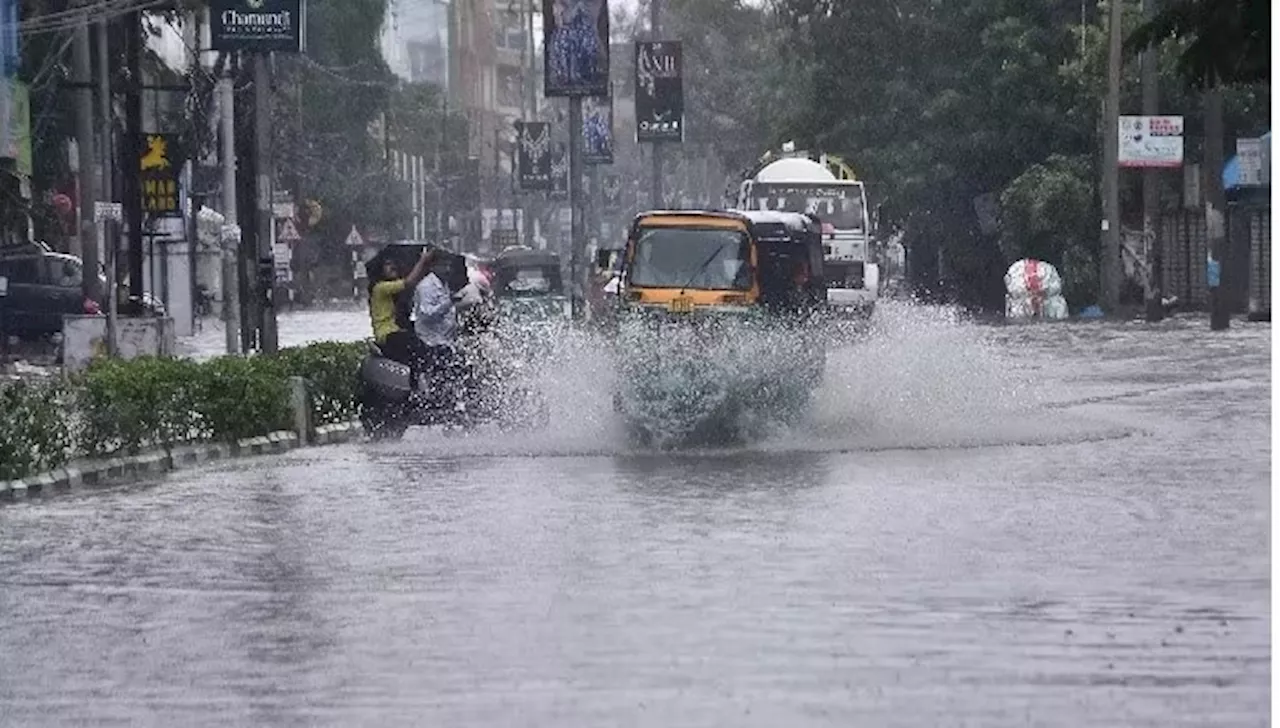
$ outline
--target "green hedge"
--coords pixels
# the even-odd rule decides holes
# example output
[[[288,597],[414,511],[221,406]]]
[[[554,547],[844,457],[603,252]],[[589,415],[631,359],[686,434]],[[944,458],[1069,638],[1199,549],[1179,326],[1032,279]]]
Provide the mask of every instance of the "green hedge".
[[[99,456],[114,453],[129,453],[191,440],[237,440],[291,427],[289,377],[300,376],[308,381],[314,426],[345,421],[356,418],[357,370],[367,349],[365,343],[325,343],[281,350],[276,356],[222,357],[203,362],[182,359],[145,357],[132,360],[100,360],[83,373],[56,385],[18,382],[0,385],[0,479],[20,478],[57,467],[76,455]]]
[[[278,360],[287,376],[300,376],[307,380],[311,398],[312,420],[315,426],[351,421],[357,417],[358,380],[355,374],[369,349],[365,343],[322,342],[303,347],[286,349],[279,352]]]
[[[68,403],[62,386],[57,383],[39,383],[14,381],[0,383],[0,480],[16,479],[59,467],[67,462],[72,442],[72,432],[66,412]]]

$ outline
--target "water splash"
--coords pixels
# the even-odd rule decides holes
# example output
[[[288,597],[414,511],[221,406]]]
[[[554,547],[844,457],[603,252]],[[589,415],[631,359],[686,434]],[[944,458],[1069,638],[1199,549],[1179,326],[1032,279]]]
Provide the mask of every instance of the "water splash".
[[[969,322],[956,309],[887,301],[879,307],[868,328],[828,325],[832,338],[823,380],[804,415],[797,421],[755,410],[750,437],[730,445],[697,443],[685,447],[693,452],[831,452],[1043,444],[1120,436],[1130,433],[1106,431],[1093,422],[1068,421],[1062,412],[1047,407],[1047,389],[1024,360],[1035,353],[1020,350],[997,336],[1000,330]],[[519,456],[560,457],[625,455],[657,449],[634,441],[612,399],[620,381],[617,342],[598,333],[563,326],[516,333],[525,346],[537,350],[532,379],[551,405],[550,425],[536,432],[497,433],[482,429],[462,436],[445,436],[429,430],[412,429],[405,440],[442,456]],[[695,352],[717,377],[739,366],[745,383],[779,363],[760,354],[785,352],[790,342],[745,328],[722,339],[717,351],[700,350]]]

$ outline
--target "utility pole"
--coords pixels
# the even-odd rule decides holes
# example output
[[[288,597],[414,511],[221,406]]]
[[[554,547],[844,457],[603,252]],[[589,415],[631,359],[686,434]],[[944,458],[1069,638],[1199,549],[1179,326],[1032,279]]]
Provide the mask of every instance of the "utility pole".
[[[256,223],[260,309],[261,313],[259,343],[260,351],[273,355],[278,349],[277,321],[274,301],[275,275],[272,243],[274,218],[272,213],[274,168],[272,154],[270,121],[271,97],[269,59],[265,53],[254,53],[253,58],[255,170],[256,174]]]
[[[664,208],[663,197],[663,149],[661,144],[656,141],[651,144],[652,156],[651,187],[651,209],[660,209]],[[661,41],[660,24],[661,0],[649,0],[651,41]]]
[[[1150,168],[1143,171],[1143,237],[1146,248],[1146,260],[1148,268],[1147,285],[1145,293],[1146,320],[1155,323],[1164,319],[1163,296],[1163,259],[1162,238],[1159,227],[1159,187],[1161,175],[1158,169]],[[1148,116],[1159,115],[1158,60],[1157,50],[1149,47],[1143,54],[1141,60],[1142,113]],[[1144,21],[1150,22],[1155,17],[1157,0],[1143,0]]]
[[[109,44],[108,21],[105,17],[96,25],[99,96],[101,131],[101,187],[104,198],[108,201],[116,201],[112,170],[115,157],[113,146],[112,102],[109,69]],[[118,309],[117,261],[118,247],[118,232],[113,219],[106,217],[103,221],[103,250],[106,262],[108,292],[106,296],[107,310],[107,345],[108,355],[114,357],[118,352],[116,329]]]
[[[445,212],[445,204],[447,197],[447,182],[443,173],[442,160],[442,153],[448,139],[449,112],[448,107],[448,94],[441,94],[441,114],[440,137],[435,149],[434,164],[434,170],[436,186],[436,211],[435,209],[437,245],[445,247],[450,233],[446,228],[448,216]]]
[[[523,114],[525,121],[533,121],[539,118],[535,79],[535,65],[533,60],[534,4],[533,0],[522,0],[522,22],[524,26],[524,95],[527,100],[528,112]],[[530,248],[534,247],[534,234],[535,202],[531,193],[525,191],[522,196],[523,202],[524,231],[523,236],[524,244]],[[519,151],[517,138],[517,156]]]
[[[231,59],[228,57],[223,77],[218,80],[218,106],[221,132],[220,161],[222,169],[222,203],[224,222],[221,233],[223,318],[225,330],[226,354],[241,354],[239,290],[239,250],[240,234],[237,221],[237,203],[234,100],[235,95]]]
[[[571,217],[571,290],[572,312],[575,319],[581,315],[582,294],[586,291],[581,259],[584,247],[582,178],[583,174],[582,97],[575,95],[569,98],[569,193]]]
[[[496,245],[496,231],[504,226],[505,214],[500,167],[501,156],[500,147],[500,136],[501,130],[495,127],[493,137],[494,162],[493,167],[495,218],[491,232],[490,246]]]
[[[79,236],[83,269],[83,294],[86,299],[102,302],[98,276],[99,252],[95,211],[98,194],[96,168],[101,163],[94,149],[94,120],[90,37],[87,15],[81,17],[73,39],[73,56],[76,78],[76,131],[79,162]]]
[[[1203,186],[1206,192],[1205,208],[1207,233],[1210,253],[1207,269],[1207,280],[1210,296],[1211,315],[1210,320],[1211,330],[1227,330],[1230,326],[1230,297],[1222,282],[1224,270],[1228,270],[1228,244],[1226,230],[1226,201],[1222,177],[1224,162],[1224,137],[1223,98],[1219,81],[1215,73],[1204,96],[1205,112],[1205,150],[1202,168]]]
[[[1121,287],[1119,189],[1119,111],[1122,63],[1122,0],[1109,0],[1109,41],[1108,82],[1103,125],[1104,145],[1103,176],[1103,244],[1101,248],[1100,273],[1103,306],[1107,313],[1114,313],[1118,307]]]
[[[246,353],[258,349],[259,335],[261,324],[256,268],[257,250],[257,229],[256,222],[257,208],[256,185],[258,163],[254,138],[255,126],[252,114],[253,100],[251,83],[246,97],[244,83],[244,62],[247,56],[237,56],[236,77],[240,97],[235,105],[236,117],[235,143],[236,147],[237,201],[236,205],[240,231],[237,259],[237,284],[239,288],[241,350]]]
[[[129,291],[132,307],[141,303],[143,295],[143,216],[141,187],[142,129],[142,78],[141,73],[142,41],[142,11],[135,11],[124,16],[124,37],[129,80],[125,90],[125,130],[121,154],[123,207],[129,231],[128,263]]]

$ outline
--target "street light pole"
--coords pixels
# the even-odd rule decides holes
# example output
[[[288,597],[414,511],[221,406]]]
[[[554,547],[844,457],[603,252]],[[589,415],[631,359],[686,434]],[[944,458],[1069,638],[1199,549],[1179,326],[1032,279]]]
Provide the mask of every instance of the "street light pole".
[[[651,177],[651,209],[660,209],[664,207],[663,198],[663,148],[659,142],[655,141],[651,145],[652,162]],[[660,27],[661,7],[661,0],[650,0],[650,14],[649,18],[651,41],[661,41]]]
[[[1161,175],[1158,169],[1150,168],[1143,171],[1143,235],[1148,273],[1145,295],[1146,318],[1148,322],[1158,322],[1164,319],[1163,296],[1163,257],[1162,242],[1158,224],[1159,206],[1159,186]],[[1150,48],[1143,53],[1141,60],[1142,107],[1143,115],[1152,116],[1159,113],[1158,62],[1157,50]],[[1143,0],[1144,21],[1150,22],[1155,17],[1157,0]]]
[[[582,178],[583,174],[582,96],[574,95],[569,98],[569,189],[571,220],[571,279],[572,311],[575,318],[581,314],[581,301],[585,286],[581,259],[584,247]]]

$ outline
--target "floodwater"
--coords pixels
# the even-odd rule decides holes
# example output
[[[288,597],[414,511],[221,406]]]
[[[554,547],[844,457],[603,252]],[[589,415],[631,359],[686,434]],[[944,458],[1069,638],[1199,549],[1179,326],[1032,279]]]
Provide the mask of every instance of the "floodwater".
[[[1204,318],[1161,323],[985,327],[960,323],[941,310],[888,305],[868,339],[833,355],[823,395],[803,427],[733,450],[657,454],[633,451],[612,419],[607,361],[591,342],[569,341],[545,381],[560,414],[549,432],[520,437],[448,437],[413,430],[401,443],[353,444],[225,463],[152,483],[0,505],[0,725],[511,726],[1267,726],[1269,695],[1270,325],[1237,323],[1228,333],[1211,333]],[[347,313],[351,339],[364,335],[361,315]]]

